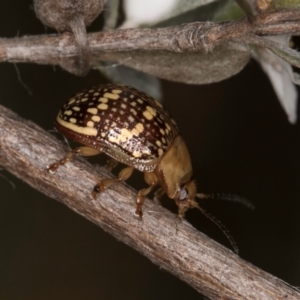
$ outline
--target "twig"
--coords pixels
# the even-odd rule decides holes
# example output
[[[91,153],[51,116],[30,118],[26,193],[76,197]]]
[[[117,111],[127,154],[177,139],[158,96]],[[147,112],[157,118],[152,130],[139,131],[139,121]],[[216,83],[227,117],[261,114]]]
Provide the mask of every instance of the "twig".
[[[142,222],[134,216],[134,200],[136,192],[125,184],[119,184],[100,194],[97,200],[93,200],[90,193],[94,185],[99,179],[113,176],[102,168],[95,168],[84,160],[79,158],[59,169],[55,175],[45,172],[46,166],[64,155],[66,150],[54,137],[40,128],[32,122],[24,120],[9,110],[0,106],[0,164],[9,171],[43,193],[65,204],[73,210],[99,226],[120,240],[129,245],[147,257],[154,263],[186,282],[198,291],[211,299],[260,299],[264,300],[285,299],[300,299],[300,292],[278,279],[243,260],[231,251],[213,241],[184,221],[180,224],[176,224],[175,216],[168,211],[150,201],[146,200],[144,208],[144,218]]]
[[[148,51],[192,52],[207,51],[211,50],[218,44],[230,41],[241,42],[247,42],[246,37],[256,35],[261,36],[270,35],[289,34],[300,35],[300,11],[293,12],[278,12],[266,15],[262,14],[252,23],[246,18],[235,21],[218,23],[202,22],[191,23],[163,28],[142,29],[109,30],[101,32],[88,34],[89,49],[91,54],[90,65],[93,66],[100,60],[111,60],[110,53],[141,50]],[[60,65],[70,71],[68,67],[69,60],[79,55],[74,39],[72,34],[65,33],[58,35],[53,34],[51,35],[29,36],[12,38],[0,38],[0,62],[27,62],[43,64]]]

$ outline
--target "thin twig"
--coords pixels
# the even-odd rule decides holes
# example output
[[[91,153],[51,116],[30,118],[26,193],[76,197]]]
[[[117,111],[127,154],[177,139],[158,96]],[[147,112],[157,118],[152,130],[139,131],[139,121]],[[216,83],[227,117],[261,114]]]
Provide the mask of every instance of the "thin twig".
[[[90,63],[92,67],[100,60],[110,59],[102,55],[105,53],[142,50],[145,51],[168,51],[180,53],[183,52],[195,52],[212,50],[216,46],[227,41],[245,42],[245,36],[250,35],[260,35],[258,36],[270,35],[289,34],[300,35],[300,11],[293,12],[278,12],[268,15],[261,15],[252,23],[246,18],[235,21],[218,23],[202,22],[191,23],[163,28],[140,29],[109,30],[101,32],[88,34],[89,49],[91,54]],[[65,33],[57,35],[54,34],[50,35],[30,36],[11,38],[0,38],[0,62],[26,62],[66,66],[68,59],[79,55],[78,50],[74,41],[72,34]]]

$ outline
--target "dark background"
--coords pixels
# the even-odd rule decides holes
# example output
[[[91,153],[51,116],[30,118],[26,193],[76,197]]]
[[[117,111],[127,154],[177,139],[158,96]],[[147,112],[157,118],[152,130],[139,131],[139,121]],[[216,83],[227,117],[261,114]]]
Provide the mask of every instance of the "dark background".
[[[299,124],[293,125],[289,124],[266,76],[253,60],[242,72],[230,79],[219,83],[202,86],[194,86],[163,81],[164,104],[176,120],[190,150],[199,192],[223,192],[237,194],[252,200],[257,208],[252,211],[233,203],[219,200],[207,200],[200,204],[225,224],[239,245],[241,257],[268,272],[295,286],[300,286],[300,217],[300,159]],[[199,299],[199,294],[187,285],[150,262],[145,258],[58,202],[44,196],[2,169],[0,180],[0,299],[45,299],[89,299]],[[8,107],[22,116],[35,122],[47,130],[51,129],[58,110],[68,97],[84,88],[107,81],[95,71],[82,78],[71,75],[57,67],[26,64],[17,64],[23,83],[33,92],[31,97],[19,80],[15,65],[3,62],[0,66],[0,104]],[[0,0],[0,38],[45,33],[46,29],[35,17],[30,1]],[[229,243],[218,229],[197,211],[190,211],[186,217],[195,227],[219,242],[229,247]],[[142,183],[135,182],[136,175],[130,183],[138,189]],[[13,189],[6,179],[10,180],[17,187]]]

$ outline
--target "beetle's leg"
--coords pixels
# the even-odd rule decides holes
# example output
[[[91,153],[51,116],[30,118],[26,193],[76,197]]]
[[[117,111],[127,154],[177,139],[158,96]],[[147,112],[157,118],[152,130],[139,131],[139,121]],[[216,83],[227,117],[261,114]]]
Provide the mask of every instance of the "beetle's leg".
[[[105,179],[101,180],[97,185],[96,184],[93,190],[92,195],[94,199],[96,198],[97,194],[103,191],[111,185],[117,183],[119,183],[125,181],[132,175],[134,168],[132,167],[126,167],[121,170],[117,178],[109,179]]]
[[[163,187],[161,187],[155,192],[154,196],[154,200],[153,198],[154,203],[159,204],[161,204],[160,200],[165,193],[165,191]]]
[[[136,210],[135,215],[139,216],[141,219],[143,214],[142,211],[142,206],[146,195],[150,193],[155,186],[157,185],[158,181],[157,177],[154,173],[150,172],[152,173],[144,173],[144,178],[147,184],[149,184],[149,188],[145,188],[139,191],[136,200]]]
[[[190,209],[191,208],[196,207],[198,208],[199,206],[197,202],[193,200],[186,199],[186,200],[181,201],[179,200],[175,200],[176,203],[178,207],[178,218],[180,222],[185,216],[186,211]]]
[[[156,183],[154,182],[147,188],[145,188],[139,191],[136,200],[136,210],[135,215],[140,217],[141,219],[143,214],[142,211],[142,206],[146,195],[149,194],[156,185]]]
[[[112,169],[116,167],[118,163],[118,161],[112,158],[110,158],[106,161],[106,165],[104,166],[108,171],[112,171]]]
[[[54,163],[47,166],[47,171],[53,174],[60,166],[62,166],[71,160],[77,155],[84,156],[92,156],[102,153],[98,150],[87,146],[83,146],[74,149],[67,153],[67,155],[63,158]]]

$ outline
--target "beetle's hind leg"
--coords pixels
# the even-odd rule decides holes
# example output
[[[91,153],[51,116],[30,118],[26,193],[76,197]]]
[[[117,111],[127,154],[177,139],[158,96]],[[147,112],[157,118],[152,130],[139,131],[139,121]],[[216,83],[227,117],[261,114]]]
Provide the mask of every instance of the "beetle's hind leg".
[[[101,153],[99,150],[86,146],[82,146],[77,148],[76,148],[67,153],[66,156],[56,162],[49,165],[48,165],[46,170],[50,173],[52,174],[61,166],[65,165],[65,164],[73,159],[74,159],[74,157],[78,155],[83,156],[92,156],[97,155]]]
[[[98,184],[96,184],[93,190],[92,195],[94,199],[96,198],[97,194],[103,191],[107,188],[113,184],[119,183],[125,181],[132,175],[134,168],[132,167],[124,167],[119,173],[118,177],[116,178],[110,178],[101,180]]]
[[[96,185],[95,186],[93,190],[92,195],[94,199],[96,198],[97,194],[103,191],[111,185],[125,181],[132,175],[134,168],[132,167],[127,167],[123,169],[122,169],[119,174],[117,178],[110,179],[106,179],[102,180]],[[144,176],[145,180],[149,185],[148,187],[143,189],[139,191],[136,200],[136,208],[135,215],[139,216],[141,219],[143,214],[142,211],[142,206],[145,198],[152,190],[157,184],[158,180],[155,174],[153,173],[145,173]]]

